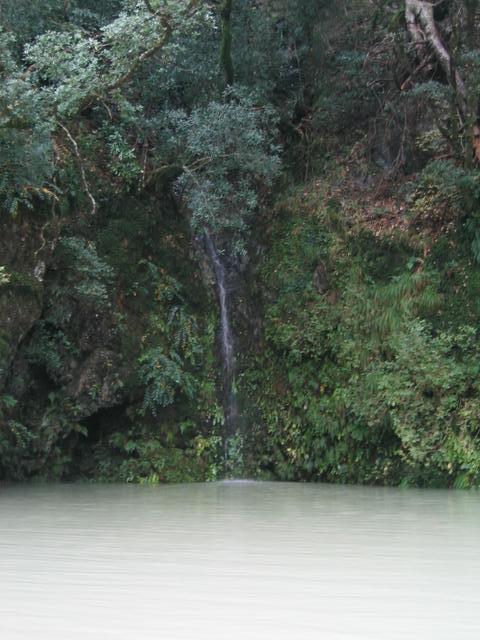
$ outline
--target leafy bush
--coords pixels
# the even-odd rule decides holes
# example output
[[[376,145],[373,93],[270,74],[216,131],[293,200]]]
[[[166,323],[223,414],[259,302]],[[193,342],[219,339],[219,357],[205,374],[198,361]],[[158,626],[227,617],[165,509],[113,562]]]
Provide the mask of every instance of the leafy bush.
[[[31,452],[35,439],[35,435],[25,426],[13,418],[10,414],[15,405],[14,399],[7,395],[0,396],[0,479],[23,479],[25,470],[25,457]]]
[[[367,369],[364,382],[355,392],[353,388],[348,405],[371,426],[388,420],[400,442],[396,454],[403,465],[402,474],[406,482],[431,485],[442,484],[449,476],[452,482],[473,485],[480,483],[480,440],[478,430],[480,390],[478,382],[480,347],[475,329],[468,327],[459,328],[456,333],[444,333],[434,336],[424,321],[412,321],[397,338],[394,357],[383,363],[376,363]]]
[[[217,479],[221,471],[221,438],[214,435],[206,437],[198,435],[183,449],[162,444],[158,437],[141,428],[124,432],[116,432],[111,435],[107,447],[97,446],[94,452],[95,473],[103,480],[114,481],[151,483],[168,482],[191,482]]]
[[[7,395],[0,397],[0,479],[24,480],[35,475],[48,479],[62,479],[68,471],[72,460],[71,447],[76,435],[85,435],[84,427],[77,423],[69,420],[68,415],[70,407],[63,405],[55,393],[50,393],[48,397],[48,403],[39,420],[39,424],[34,426],[28,423],[23,424],[16,416],[15,410],[17,406],[15,399]]]
[[[25,75],[12,56],[11,49],[14,39],[0,28],[0,206],[11,214],[15,214],[21,204],[29,204],[32,193],[41,196],[56,197],[51,181],[53,173],[53,151],[50,136],[52,129],[52,123],[46,111],[42,96],[34,90]]]
[[[42,367],[52,381],[57,381],[61,379],[65,372],[65,361],[73,355],[78,355],[78,351],[68,338],[62,329],[46,321],[39,321],[36,326],[29,345],[26,351],[26,359],[32,364]]]
[[[94,243],[78,237],[68,237],[61,240],[59,244],[58,255],[59,261],[65,264],[65,284],[74,291],[79,298],[101,305],[108,301],[109,293],[108,288],[112,281],[114,273],[113,269],[99,257]]]
[[[139,373],[141,382],[146,386],[142,409],[142,413],[149,411],[155,415],[159,408],[165,407],[173,403],[177,392],[183,393],[189,398],[193,398],[195,391],[195,379],[191,374],[183,370],[183,362],[179,355],[173,352],[166,356],[159,346],[148,351],[141,356]]]
[[[412,211],[415,221],[422,225],[437,227],[480,213],[480,177],[476,171],[465,169],[450,161],[439,160],[430,162],[419,175],[413,186],[413,193],[410,197],[413,202]]]
[[[211,102],[206,107],[198,108],[188,115],[181,112],[171,113],[171,123],[176,135],[176,143],[184,160],[183,175],[177,180],[177,187],[182,194],[191,213],[194,232],[201,233],[206,229],[215,233],[223,232],[232,237],[237,248],[241,249],[247,223],[258,206],[260,189],[270,186],[280,170],[279,149],[274,142],[274,112],[267,106],[259,107],[251,95],[236,89],[225,96],[225,102]]]
[[[290,200],[288,214],[274,222],[271,240],[273,248],[262,275],[264,290],[269,292],[266,303],[265,352],[248,362],[241,378],[241,388],[250,401],[251,436],[260,468],[284,479],[314,479],[345,482],[396,483],[436,486],[440,485],[479,486],[480,435],[477,431],[480,391],[477,380],[480,343],[475,328],[449,324],[437,333],[425,317],[437,321],[449,303],[441,294],[440,274],[413,256],[400,265],[393,254],[389,277],[385,277],[385,254],[379,253],[383,274],[370,264],[355,234],[341,236],[328,225],[328,212],[299,207],[301,201]],[[314,272],[320,261],[326,279],[319,291],[314,287]],[[374,256],[368,243],[364,244],[370,261]]]

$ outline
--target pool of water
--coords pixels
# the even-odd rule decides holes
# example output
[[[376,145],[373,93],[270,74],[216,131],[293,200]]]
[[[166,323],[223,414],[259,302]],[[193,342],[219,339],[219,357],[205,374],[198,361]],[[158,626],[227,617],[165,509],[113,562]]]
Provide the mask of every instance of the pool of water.
[[[480,636],[480,493],[385,489],[273,483],[225,482],[212,484],[150,487],[78,485],[15,486],[0,490],[0,639],[5,640],[258,640],[428,640],[478,640]]]

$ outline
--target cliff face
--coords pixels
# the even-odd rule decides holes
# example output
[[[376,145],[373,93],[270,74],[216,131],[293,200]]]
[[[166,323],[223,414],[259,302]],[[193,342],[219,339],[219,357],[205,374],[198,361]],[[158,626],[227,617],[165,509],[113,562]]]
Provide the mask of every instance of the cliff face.
[[[426,201],[418,175],[391,175],[374,163],[353,166],[348,155],[339,155],[306,180],[280,187],[271,205],[264,207],[251,231],[247,255],[242,261],[224,258],[229,278],[229,302],[236,347],[235,391],[239,416],[225,452],[221,352],[217,337],[220,316],[213,272],[205,252],[192,237],[186,220],[172,210],[168,192],[135,197],[127,195],[103,205],[94,221],[65,220],[61,229],[51,229],[32,215],[4,223],[1,258],[6,267],[0,292],[2,339],[1,477],[90,478],[150,482],[211,479],[227,473],[259,477],[372,483],[470,486],[477,484],[480,464],[477,424],[480,404],[477,377],[480,276],[464,227],[452,223],[456,211],[443,202],[442,216]]]
[[[307,33],[310,44],[295,59],[296,97],[290,113],[278,107],[283,171],[272,192],[258,178],[270,156],[270,177],[278,170],[278,147],[252,164],[248,189],[238,164],[225,168],[220,161],[232,157],[230,135],[236,140],[235,153],[247,163],[256,158],[259,130],[245,128],[243,118],[261,113],[255,101],[237,112],[239,96],[196,109],[193,119],[179,113],[149,123],[162,138],[166,121],[186,125],[194,153],[182,168],[172,138],[166,148],[129,147],[120,135],[97,139],[95,108],[78,125],[81,153],[72,160],[70,147],[57,143],[69,212],[47,212],[41,207],[1,221],[0,258],[0,478],[53,477],[152,482],[214,479],[226,475],[343,482],[468,487],[480,484],[480,390],[478,382],[480,299],[479,170],[466,142],[466,129],[452,126],[464,112],[447,99],[450,81],[433,61],[419,67],[416,52],[407,42],[400,12],[378,11],[372,20],[370,3],[358,2],[341,15],[327,10],[324,22]],[[213,197],[215,215],[192,231],[192,218],[210,212]],[[96,195],[95,215],[87,215],[86,185]],[[205,171],[200,191],[191,191],[198,167]],[[141,172],[153,160],[163,163],[146,178]],[[211,114],[224,114],[220,129],[211,128]],[[190,161],[190,182],[177,181]],[[250,214],[235,221],[235,215],[247,202]],[[229,229],[239,236],[236,252],[229,241]],[[210,181],[213,160],[222,180]],[[204,240],[209,232],[216,244],[207,252]],[[282,79],[273,99],[286,90]],[[164,166],[162,152],[176,161]],[[444,38],[452,33],[442,21]],[[82,161],[85,181],[78,178]]]
[[[51,477],[77,477],[81,475],[123,479],[173,473],[201,479],[208,471],[208,436],[215,450],[214,429],[209,429],[210,414],[216,411],[215,374],[213,364],[214,337],[207,329],[213,292],[198,262],[185,221],[172,217],[167,193],[151,197],[129,198],[110,204],[87,224],[67,218],[55,234],[41,221],[36,222],[33,213],[18,221],[5,220],[1,251],[6,281],[0,289],[2,344],[2,414],[2,476],[9,479],[37,475]],[[188,392],[183,390],[183,375],[196,387],[196,402],[201,396],[199,385],[209,397],[209,408],[198,407],[193,415]],[[142,470],[135,470],[136,449],[155,441],[157,447]],[[167,456],[180,455],[179,469],[170,472]],[[124,458],[133,459],[123,474],[118,472]],[[184,436],[179,425],[190,418],[191,424]],[[197,456],[192,449],[195,438],[202,444]],[[196,363],[197,351],[205,356],[202,368]],[[186,449],[194,459],[181,461]],[[209,336],[199,338],[200,325]]]
[[[43,223],[32,214],[23,214],[14,220],[3,218],[0,229],[0,252],[5,272],[5,279],[0,289],[0,393],[3,389],[9,370],[21,343],[41,314],[43,304],[44,284],[46,265],[51,258],[52,246],[43,236]]]

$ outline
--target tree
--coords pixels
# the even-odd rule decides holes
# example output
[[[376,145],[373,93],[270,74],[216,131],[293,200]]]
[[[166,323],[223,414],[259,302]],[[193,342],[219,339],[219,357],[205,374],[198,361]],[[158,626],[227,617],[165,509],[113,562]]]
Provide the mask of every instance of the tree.
[[[270,187],[280,168],[279,148],[275,143],[275,113],[268,105],[259,106],[248,92],[239,88],[228,90],[223,101],[214,101],[205,106],[193,110],[191,114],[173,113],[173,128],[175,132],[177,148],[176,156],[183,158],[182,174],[176,183],[190,212],[192,227],[197,234],[206,230],[215,234],[221,234],[230,240],[234,250],[240,251],[244,250],[244,236],[250,219],[257,207],[261,190]]]
[[[109,23],[91,32],[74,25],[63,31],[47,31],[25,46],[26,69],[21,67],[14,54],[14,37],[0,33],[0,73],[2,77],[2,86],[0,90],[0,193],[3,197],[4,208],[15,212],[19,202],[26,201],[34,193],[54,196],[49,181],[53,174],[53,135],[65,139],[65,146],[79,163],[82,182],[95,210],[93,197],[88,187],[79,147],[69,121],[77,128],[83,113],[99,104],[106,110],[109,118],[123,100],[122,89],[133,81],[147,62],[156,58],[167,49],[173,34],[188,30],[190,24],[203,12],[198,0],[173,0],[155,8],[149,3],[127,3],[127,8]]]
[[[447,80],[454,89],[458,98],[460,114],[465,118],[465,109],[466,91],[465,84],[456,67],[451,54],[444,42],[434,16],[435,5],[426,0],[405,0],[405,17],[407,28],[417,55],[421,63],[425,64],[434,57],[443,71]]]
[[[14,43],[14,37],[0,30],[0,195],[4,209],[12,214],[16,213],[20,204],[28,202],[33,194],[56,197],[52,189],[51,180],[54,168],[51,134],[53,129],[53,123],[40,94],[34,89],[15,59],[12,50]]]
[[[478,53],[473,49],[475,43],[475,21],[479,2],[475,0],[429,2],[429,0],[405,0],[405,18],[407,30],[417,59],[418,65],[412,76],[428,71],[431,75],[436,66],[442,71],[444,81],[450,87],[454,108],[458,119],[457,136],[461,139],[466,165],[470,164],[473,157],[480,162],[480,146],[478,142],[480,131],[478,124],[480,82]],[[435,14],[440,9],[444,10],[442,17],[448,21],[448,28],[441,28]],[[463,61],[463,70],[459,67]]]

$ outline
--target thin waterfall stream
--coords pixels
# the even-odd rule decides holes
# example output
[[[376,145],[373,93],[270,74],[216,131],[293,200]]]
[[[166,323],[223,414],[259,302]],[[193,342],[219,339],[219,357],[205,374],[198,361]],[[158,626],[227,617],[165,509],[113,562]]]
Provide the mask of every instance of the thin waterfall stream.
[[[235,387],[235,346],[230,314],[228,277],[225,265],[221,258],[210,233],[205,232],[205,244],[207,253],[212,265],[215,277],[218,295],[220,311],[220,348],[223,364],[223,401],[227,431],[227,435],[233,435],[236,429],[238,417],[238,405]]]

